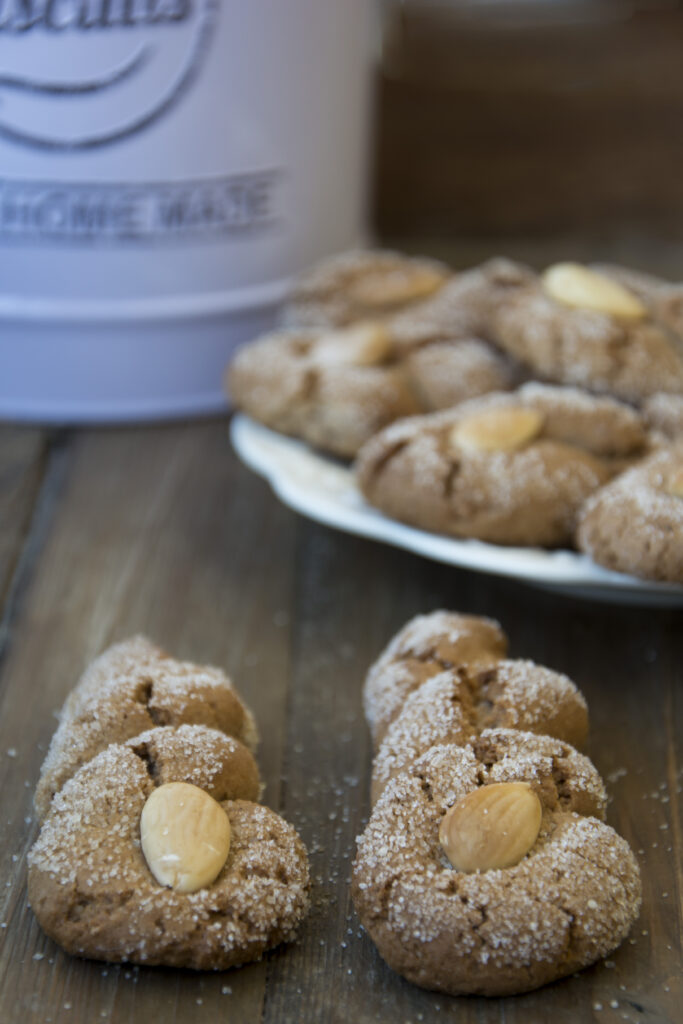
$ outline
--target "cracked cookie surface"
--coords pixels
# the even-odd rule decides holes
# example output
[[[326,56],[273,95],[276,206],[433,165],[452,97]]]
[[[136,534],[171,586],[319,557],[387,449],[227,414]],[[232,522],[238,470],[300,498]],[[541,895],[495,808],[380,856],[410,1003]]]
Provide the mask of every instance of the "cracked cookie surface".
[[[357,481],[367,500],[391,517],[431,531],[504,544],[553,546],[572,545],[577,511],[589,495],[608,480],[629,459],[640,457],[647,449],[647,432],[640,415],[624,404],[610,398],[595,398],[575,389],[534,384],[526,384],[513,394],[492,394],[462,404],[451,410],[406,420],[384,429],[362,448],[356,462]],[[475,445],[460,438],[461,427],[487,426],[498,419],[498,435],[491,444]],[[511,441],[505,420],[520,419],[526,430],[530,416],[534,421],[528,434]]]
[[[405,772],[393,778],[380,798],[360,839],[353,872],[353,900],[362,923],[388,965],[417,985],[453,994],[503,995],[526,991],[571,973],[612,952],[626,936],[640,909],[640,881],[636,862],[626,842],[600,820],[604,812],[604,787],[591,763],[562,742],[512,730],[488,730],[468,746],[433,746]],[[459,872],[450,865],[439,842],[439,827],[450,807],[478,787],[500,782],[527,782],[542,804],[540,834],[527,854],[514,866],[474,873]]]
[[[29,856],[29,902],[43,929],[71,954],[103,960],[220,970],[260,958],[265,950],[292,939],[308,908],[309,873],[306,852],[294,829],[274,812],[254,802],[259,793],[258,776],[250,754],[233,739],[205,726],[154,727],[124,744],[113,743],[77,771],[58,793]],[[230,822],[231,837],[228,858],[214,882],[196,892],[184,893],[159,885],[149,869],[140,846],[140,814],[154,788],[169,782],[187,782],[204,790],[220,803]]]
[[[587,735],[588,717],[586,702],[573,682],[566,676],[527,660],[504,660],[490,667],[464,666],[442,672],[423,683],[406,698],[399,713],[385,733],[374,760],[371,785],[372,802],[376,802],[391,778],[409,768],[425,751],[436,745],[466,743],[485,730],[496,727],[543,734],[548,738],[548,749],[554,749],[551,738],[582,747]]]
[[[642,319],[632,320],[591,308],[571,307],[557,300],[546,288],[541,277],[535,277],[509,290],[491,315],[491,330],[495,342],[513,357],[530,367],[533,372],[548,380],[608,393],[629,401],[637,402],[658,391],[683,393],[683,340],[680,333],[681,320],[671,312],[664,312],[650,291],[650,300],[645,302],[645,314]],[[627,274],[622,283],[634,297],[638,294],[638,286],[633,290],[634,277]],[[644,285],[639,292],[643,294],[649,290]]]
[[[368,671],[363,689],[363,706],[375,749],[379,746],[389,727],[399,714],[408,697],[430,679],[448,670],[456,671],[463,665],[485,668],[494,665],[507,654],[507,638],[499,623],[492,619],[442,610],[438,610],[428,614],[419,615],[408,621],[391,640]]]
[[[80,767],[111,743],[124,741],[156,725],[200,724],[215,728],[240,740],[252,750],[256,745],[257,733],[252,714],[239,697],[227,676],[220,669],[174,660],[147,639],[137,636],[110,647],[88,667],[65,703],[43,764],[34,799],[36,809],[41,817],[46,814],[53,796]]]
[[[390,322],[391,332],[398,346],[410,349],[425,342],[436,341],[445,337],[478,338],[492,340],[491,316],[498,304],[503,301],[508,293],[512,293],[534,278],[533,272],[525,265],[503,258],[493,258],[480,265],[454,275],[432,296],[395,315]]]
[[[390,351],[379,352],[369,363],[353,344],[353,334],[328,335],[317,329],[295,329],[275,332],[251,342],[239,350],[228,370],[226,381],[227,389],[236,406],[260,422],[282,433],[301,438],[315,446],[342,457],[353,457],[365,441],[386,425],[398,418],[416,413],[420,408],[401,366],[392,360]],[[331,348],[335,357],[328,358]]]

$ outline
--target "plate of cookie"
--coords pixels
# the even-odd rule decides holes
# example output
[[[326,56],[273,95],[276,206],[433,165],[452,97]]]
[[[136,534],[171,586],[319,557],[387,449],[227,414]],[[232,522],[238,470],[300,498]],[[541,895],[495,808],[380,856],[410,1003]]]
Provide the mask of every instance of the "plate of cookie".
[[[499,257],[459,274],[431,261],[384,252],[343,253],[315,267],[293,288],[281,328],[244,346],[228,369],[226,387],[239,412],[230,426],[233,444],[242,461],[267,479],[280,499],[299,512],[334,528],[382,541],[444,563],[516,578],[538,586],[601,600],[660,605],[683,604],[683,289],[623,268],[556,264],[543,273]]]
[[[683,587],[674,584],[658,583],[605,569],[592,562],[587,555],[568,550],[545,550],[539,547],[517,547],[496,545],[472,539],[461,540],[422,530],[388,518],[366,502],[356,485],[352,469],[343,463],[310,448],[303,442],[277,433],[239,413],[232,418],[230,430],[233,447],[244,463],[267,480],[280,500],[295,511],[327,526],[395,546],[445,564],[513,578],[544,588],[598,600],[659,606],[683,607]]]

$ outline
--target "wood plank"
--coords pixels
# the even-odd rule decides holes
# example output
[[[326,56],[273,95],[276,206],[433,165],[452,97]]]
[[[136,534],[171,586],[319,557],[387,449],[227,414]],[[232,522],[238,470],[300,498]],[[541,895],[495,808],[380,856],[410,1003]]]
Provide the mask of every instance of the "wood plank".
[[[146,632],[179,656],[227,666],[255,712],[264,739],[259,760],[267,784],[266,799],[277,805],[280,782],[290,627],[285,611],[289,607],[295,519],[274,501],[264,499],[266,486],[238,466],[230,456],[225,421],[194,426],[84,433],[75,439],[72,464],[40,562],[24,598],[1,677],[0,730],[0,791],[3,803],[0,872],[6,883],[0,894],[3,948],[0,954],[0,1020],[15,1022],[123,1020],[136,1024],[196,1019],[198,1014],[234,1014],[238,1020],[258,1020],[263,1002],[267,968],[263,963],[226,976],[110,967],[68,958],[43,936],[25,905],[25,854],[35,834],[30,800],[42,757],[55,724],[53,715],[86,662],[107,644],[136,631]]]

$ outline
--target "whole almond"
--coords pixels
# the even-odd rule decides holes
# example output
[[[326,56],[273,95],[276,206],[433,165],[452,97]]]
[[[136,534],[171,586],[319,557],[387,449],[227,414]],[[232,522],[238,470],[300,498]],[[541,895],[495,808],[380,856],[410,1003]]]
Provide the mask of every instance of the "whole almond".
[[[354,301],[369,308],[379,308],[418,300],[427,297],[436,291],[444,281],[444,274],[436,269],[425,267],[408,266],[391,270],[368,271],[350,286],[349,293]]]
[[[637,320],[644,318],[647,314],[645,306],[635,295],[618,282],[596,271],[575,263],[559,263],[548,268],[543,275],[542,280],[546,292],[559,303],[570,307],[597,311],[619,318]]]
[[[382,362],[391,354],[392,344],[389,333],[381,323],[371,322],[362,322],[351,326],[327,333],[320,338],[313,350],[313,358],[316,362],[332,365],[372,366]]]
[[[141,813],[140,826],[142,850],[151,872],[160,884],[184,893],[194,892],[211,884],[219,874],[228,856],[231,832],[229,819],[220,804],[199,787],[184,782],[172,782],[156,788],[147,800]]]
[[[453,427],[450,436],[450,444],[458,449],[487,452],[514,450],[523,446],[538,436],[543,426],[544,420],[543,414],[537,410],[520,406],[504,407],[487,410],[467,416]]]
[[[439,832],[440,843],[453,867],[464,872],[476,872],[509,867],[519,862],[533,846],[540,830],[542,811],[540,800],[526,782],[488,784],[472,791],[452,806],[442,820]]]

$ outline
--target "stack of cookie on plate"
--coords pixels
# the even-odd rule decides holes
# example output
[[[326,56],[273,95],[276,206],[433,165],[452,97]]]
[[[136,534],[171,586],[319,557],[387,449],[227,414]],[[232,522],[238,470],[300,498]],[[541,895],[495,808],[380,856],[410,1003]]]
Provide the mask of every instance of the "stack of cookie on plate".
[[[440,263],[386,252],[345,253],[319,264],[297,284],[285,312],[286,327],[241,349],[228,372],[228,388],[236,405],[271,428],[303,439],[332,455],[355,459],[356,478],[366,499],[387,515],[423,529],[505,545],[579,548],[605,567],[660,580],[683,583],[683,288],[621,268],[556,264],[540,276],[526,266],[500,258],[458,274]]]
[[[259,802],[262,786],[252,752],[258,738],[253,718],[222,670],[177,661],[141,636],[110,647],[90,665],[66,702],[42,769],[34,802],[43,827],[29,854],[28,898],[41,927],[69,953],[104,960],[221,970],[257,959],[268,949],[293,938],[308,909],[309,872],[306,850],[292,826]]]
[[[640,908],[640,882],[637,864],[628,844],[604,822],[606,796],[603,782],[592,763],[575,749],[585,742],[588,725],[586,702],[570,678],[529,661],[506,659],[507,640],[498,623],[486,618],[439,612],[413,619],[399,632],[369,671],[363,695],[375,751],[372,779],[373,811],[359,842],[353,873],[353,898],[360,920],[389,966],[417,985],[453,994],[506,995],[530,990],[588,965],[612,952],[628,934]]]

